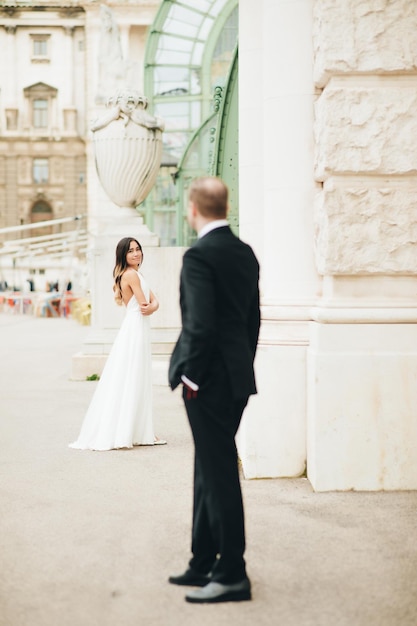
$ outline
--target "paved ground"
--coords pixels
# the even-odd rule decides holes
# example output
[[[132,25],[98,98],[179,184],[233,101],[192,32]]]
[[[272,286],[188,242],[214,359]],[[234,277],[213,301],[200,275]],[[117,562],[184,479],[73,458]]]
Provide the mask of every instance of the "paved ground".
[[[71,355],[79,351],[89,330],[72,320],[0,314],[0,405],[0,626],[268,626],[417,626],[417,589],[416,492],[380,493],[314,493],[306,479],[243,481],[248,543],[246,558],[255,596],[252,602],[203,606],[184,603],[184,589],[167,584],[167,576],[184,570],[189,554],[193,449],[180,395],[160,386],[154,388],[157,435],[168,439],[168,446],[108,452],[90,452],[68,449],[67,444],[75,438],[96,383],[69,381]]]

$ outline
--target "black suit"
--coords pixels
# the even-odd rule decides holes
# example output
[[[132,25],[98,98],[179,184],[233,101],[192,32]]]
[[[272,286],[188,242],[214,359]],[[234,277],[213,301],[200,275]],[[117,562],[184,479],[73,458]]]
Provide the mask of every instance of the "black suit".
[[[180,383],[182,374],[199,386],[197,397],[189,397],[184,386],[183,396],[195,444],[194,500],[191,568],[201,573],[212,572],[213,580],[227,584],[240,581],[246,576],[244,559],[245,541],[243,508],[239,478],[235,437],[249,395],[256,393],[253,364],[258,338],[260,321],[258,281],[259,277],[259,265],[251,248],[236,237],[227,225],[213,230],[200,239],[184,255],[180,288],[180,301],[182,316],[182,330],[172,355],[169,370],[169,382],[173,389]]]

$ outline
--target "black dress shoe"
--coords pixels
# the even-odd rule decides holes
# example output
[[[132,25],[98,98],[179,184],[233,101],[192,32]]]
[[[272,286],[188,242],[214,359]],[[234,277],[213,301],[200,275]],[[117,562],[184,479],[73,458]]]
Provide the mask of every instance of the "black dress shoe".
[[[249,579],[246,578],[239,582],[234,584],[224,584],[213,581],[209,582],[206,586],[201,589],[192,591],[185,596],[186,602],[197,603],[215,603],[233,601],[240,601],[251,600],[251,587]]]
[[[192,569],[193,568],[188,568],[182,575],[176,576],[170,576],[168,580],[172,584],[180,585],[185,586],[194,586],[203,587],[207,585],[210,581],[210,577],[207,575],[199,573]]]

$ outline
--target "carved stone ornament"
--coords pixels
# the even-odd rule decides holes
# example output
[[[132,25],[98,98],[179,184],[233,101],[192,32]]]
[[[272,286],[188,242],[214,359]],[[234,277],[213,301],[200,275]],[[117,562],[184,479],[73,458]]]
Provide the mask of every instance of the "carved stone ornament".
[[[146,110],[149,101],[133,89],[118,92],[107,101],[108,112],[93,122],[91,129],[93,134],[97,172],[102,185],[109,198],[120,207],[135,207],[144,200],[155,183],[162,157],[162,133],[164,125],[163,119],[150,115]]]

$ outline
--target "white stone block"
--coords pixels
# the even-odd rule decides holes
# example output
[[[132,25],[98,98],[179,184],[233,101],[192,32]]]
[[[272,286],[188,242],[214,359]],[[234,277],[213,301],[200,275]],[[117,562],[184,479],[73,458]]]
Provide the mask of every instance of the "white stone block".
[[[417,324],[313,324],[308,359],[308,410],[307,439],[308,477],[315,491],[346,490],[396,490],[417,489]]]
[[[334,74],[370,73],[377,74],[410,71],[415,71],[417,67],[417,40],[415,36],[417,29],[417,15],[415,0],[314,0],[314,49],[315,53],[314,78],[317,86],[323,87]]]
[[[294,302],[315,297],[318,289],[317,284],[318,280],[314,260],[314,243],[312,205],[314,201],[314,187],[292,184],[285,187],[281,185],[274,186],[274,180],[269,182],[272,187],[265,190],[263,212],[265,223],[264,242],[265,250],[261,264],[261,284],[263,300],[267,300],[271,304],[290,299]]]
[[[151,324],[152,328],[173,328],[178,329],[181,325],[181,315],[179,303],[179,295],[180,275],[183,256],[187,248],[183,247],[148,247],[144,249],[143,273],[151,289],[157,298],[160,305],[158,310],[155,314],[151,316]]]
[[[265,158],[264,164],[266,185],[277,187],[300,186],[300,173],[306,173],[311,186],[313,185],[313,171],[314,165],[312,157],[314,150],[314,138],[311,130],[313,122],[313,95],[288,95],[284,97],[269,98],[264,105],[264,135],[263,142]]]
[[[306,433],[305,358],[306,346],[262,344],[258,346],[255,368],[258,390],[258,394],[250,397],[239,431],[237,441],[245,478],[282,477],[300,476],[305,471],[306,453]]]
[[[417,174],[417,143],[414,139],[417,135],[417,83],[384,82],[359,85],[332,80],[316,103],[315,135],[316,141],[316,179],[320,181],[326,180],[331,174],[350,174],[355,173],[389,175]]]
[[[263,0],[264,23],[271,26],[262,33],[264,52],[262,62],[262,74],[264,78],[264,92],[267,99],[279,96],[300,95],[312,94],[314,90],[311,61],[313,56],[312,27],[312,0]],[[241,15],[243,11],[241,0],[239,0],[239,14]],[[259,13],[254,9],[246,11],[250,14]],[[251,64],[258,73],[259,69],[252,61]],[[241,35],[239,29],[239,59]]]
[[[71,363],[71,371],[70,380],[82,381],[86,381],[88,377],[95,375],[100,377],[107,359],[107,354],[90,354],[79,352],[73,355]]]
[[[369,187],[369,181],[352,180],[348,186],[339,186],[331,180],[326,182],[322,192],[317,195],[315,203],[316,238],[316,262],[319,273],[323,275],[356,274],[370,273],[401,274],[417,273],[417,183],[397,187],[389,181],[379,181],[380,187]]]

